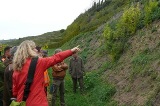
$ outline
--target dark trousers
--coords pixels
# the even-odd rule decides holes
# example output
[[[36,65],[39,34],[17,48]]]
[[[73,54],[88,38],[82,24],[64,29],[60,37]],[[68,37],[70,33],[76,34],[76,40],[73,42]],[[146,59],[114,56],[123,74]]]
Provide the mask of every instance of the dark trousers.
[[[59,89],[60,97],[60,102],[61,106],[65,106],[64,93],[64,80],[55,79],[57,80],[55,80],[54,78],[53,83],[53,89],[52,102],[52,106],[56,106],[56,101],[58,89]]]
[[[81,94],[82,93],[84,88],[83,81],[83,77],[79,78],[72,78],[73,84],[73,92],[76,93],[77,86],[77,82],[79,82],[80,90]]]

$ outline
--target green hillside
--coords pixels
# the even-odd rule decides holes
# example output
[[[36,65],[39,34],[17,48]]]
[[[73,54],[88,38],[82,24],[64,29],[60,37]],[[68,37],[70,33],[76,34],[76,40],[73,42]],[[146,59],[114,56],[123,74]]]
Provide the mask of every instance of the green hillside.
[[[89,72],[87,74],[85,77],[85,86],[86,90],[85,95],[81,96],[80,94],[73,95],[71,89],[72,84],[71,80],[69,76],[66,77],[66,90],[67,88],[66,98],[67,104],[70,106],[108,106],[159,106],[159,101],[160,97],[159,94],[160,90],[159,83],[159,66],[160,32],[160,9],[159,5],[157,1],[153,2],[146,2],[142,1],[143,2],[139,3],[134,2],[131,6],[125,8],[122,15],[117,15],[117,18],[113,19],[113,17],[105,24],[102,25],[95,30],[86,33],[82,33],[78,35],[62,46],[61,48],[66,49],[79,45],[82,49],[82,52],[79,53],[83,59],[85,63],[85,70]],[[73,102],[73,98],[75,99]]]
[[[5,43],[12,45],[17,45],[21,42],[26,39],[30,39],[34,40],[37,44],[38,45],[43,45],[48,44],[49,48],[54,48],[62,46],[64,43],[68,41],[75,36],[76,36],[79,34],[85,33],[88,32],[93,31],[103,24],[107,22],[111,19],[114,18],[115,18],[120,15],[124,8],[130,6],[131,2],[127,0],[100,0],[98,3],[94,2],[93,1],[93,6],[84,13],[80,14],[73,22],[70,26],[69,24],[66,30],[55,31],[46,33],[39,36],[28,37],[17,39],[19,40],[6,41]],[[48,39],[49,38],[51,39]],[[45,40],[42,40],[43,39]]]
[[[93,3],[92,7],[84,13],[80,15],[76,18],[72,24],[68,26],[66,30],[57,31],[44,34],[40,36],[30,37],[20,39],[19,43],[23,40],[28,39],[34,40],[37,44],[48,45],[50,49],[49,50],[50,55],[53,54],[54,49],[58,47],[64,50],[69,49],[75,46],[79,45],[82,50],[79,54],[83,59],[85,64],[85,71],[87,72],[84,78],[85,87],[85,91],[83,95],[78,92],[77,94],[73,94],[72,89],[72,81],[68,73],[65,79],[65,90],[66,88],[65,97],[67,106],[160,106],[160,88],[159,84],[160,78],[160,59],[159,61],[160,55],[160,0],[103,0],[97,3]],[[19,44],[13,42],[7,44]],[[50,75],[52,73],[50,69],[49,71]],[[65,61],[68,62],[68,59]]]
[[[160,89],[159,82],[159,75],[160,77],[159,70],[159,63],[160,54],[159,56],[160,44],[160,25],[159,27],[160,21],[156,21],[152,24],[148,25],[148,27],[144,28],[141,30],[137,31],[135,35],[129,39],[128,44],[130,45],[126,51],[120,58],[112,68],[108,69],[106,69],[102,77],[103,79],[108,81],[113,84],[115,84],[117,91],[115,95],[114,96],[114,100],[118,101],[120,105],[124,105],[128,106],[128,105],[145,106],[143,105],[150,106],[159,106],[159,93]],[[152,29],[155,28],[154,30]]]
[[[48,32],[38,36],[31,36],[17,39],[9,40],[0,41],[2,44],[5,44],[13,46],[18,45],[23,41],[26,40],[34,40],[32,41],[36,42],[37,45],[42,46],[48,46],[50,48],[57,47],[57,45],[55,45],[56,43],[62,40],[62,34],[65,30],[63,29],[59,31]]]

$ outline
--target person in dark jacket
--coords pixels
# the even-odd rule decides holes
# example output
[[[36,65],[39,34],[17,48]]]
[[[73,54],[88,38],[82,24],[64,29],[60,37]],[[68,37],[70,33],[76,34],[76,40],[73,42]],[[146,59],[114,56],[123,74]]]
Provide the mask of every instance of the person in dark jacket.
[[[84,86],[83,81],[83,76],[85,73],[84,69],[84,65],[81,56],[80,58],[76,52],[75,54],[71,55],[74,57],[70,59],[69,70],[69,74],[71,75],[73,83],[73,92],[76,93],[77,86],[77,82],[79,82],[80,90],[82,94]]]
[[[9,65],[11,61],[10,60],[11,54],[10,56],[10,51],[11,47],[10,46],[6,46],[4,49],[4,55],[3,55],[1,60],[5,66],[8,66]]]
[[[68,65],[63,61],[61,62],[56,64],[52,67],[53,73],[52,72],[53,78],[53,84],[54,90],[53,88],[52,102],[52,106],[56,106],[56,101],[58,89],[59,89],[60,97],[60,102],[61,106],[65,106],[64,93],[65,90],[64,85],[64,78],[66,74],[66,70],[68,69]],[[56,54],[62,51],[61,49],[56,49],[55,51],[55,55]]]
[[[3,100],[3,106],[9,106],[11,102],[11,100],[10,100],[12,96],[12,78],[13,72],[12,61],[15,51],[16,53],[17,48],[16,45],[14,48],[13,46],[10,50],[10,57],[9,61],[8,59],[9,63],[4,72],[4,85]]]
[[[9,65],[11,61],[10,60],[11,54],[10,56],[10,51],[11,47],[10,46],[6,46],[4,49],[4,54],[1,59],[1,62],[3,62],[4,66],[2,69],[4,70],[1,70],[1,71],[0,75],[1,73],[1,78],[2,80],[0,81],[4,82],[4,74],[5,68]],[[4,94],[4,89],[2,89],[1,90],[1,94],[0,92],[1,97],[0,98],[3,102],[2,104],[0,104],[1,105],[3,105],[4,101],[3,98],[3,96],[6,96],[2,94]],[[4,84],[3,83],[3,88],[4,88]],[[2,77],[2,75],[3,75],[3,76]]]

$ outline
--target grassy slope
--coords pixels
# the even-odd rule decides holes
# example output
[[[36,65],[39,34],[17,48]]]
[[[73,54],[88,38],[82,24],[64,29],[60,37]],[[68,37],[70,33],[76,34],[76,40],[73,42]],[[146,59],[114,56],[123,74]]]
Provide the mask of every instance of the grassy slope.
[[[103,44],[103,39],[102,34],[104,26],[99,27],[97,30],[83,34],[81,34],[75,37],[70,41],[64,44],[61,48],[66,49],[79,45],[82,49],[80,56],[84,59],[86,71],[92,71],[87,74],[85,78],[85,82],[86,92],[82,97],[80,94],[73,95],[71,85],[71,80],[69,76],[66,77],[66,90],[67,88],[66,98],[67,104],[72,106],[73,105],[79,104],[79,106],[83,105],[96,106],[99,104],[102,105],[119,105],[123,106],[134,105],[138,106],[139,105],[147,105],[151,106],[153,104],[158,106],[160,97],[159,96],[160,87],[159,86],[159,82],[160,78],[159,73],[159,69],[160,60],[159,62],[160,55],[159,51],[160,43],[160,25],[159,27],[160,22],[158,21],[141,30],[137,31],[136,35],[131,38],[128,43],[129,47],[117,63],[111,64],[104,53],[102,54],[104,47],[100,44]],[[114,84],[117,90],[115,94],[112,99],[110,98],[108,102],[106,99],[98,99],[101,98],[105,95],[106,98],[109,97],[104,93],[108,91],[106,90],[102,91],[101,89],[109,89],[103,85],[107,85],[110,89],[109,92],[113,95],[115,91],[113,86],[108,83]],[[103,95],[103,96],[98,98],[99,95]],[[104,80],[98,80],[102,78]],[[96,94],[93,93],[96,92]]]
[[[80,34],[72,39],[68,42],[64,44],[61,48],[64,50],[69,49],[75,46],[80,45],[80,47],[82,50],[83,51],[78,54],[83,58],[85,65],[85,70],[88,71],[86,75],[84,79],[85,81],[85,91],[84,95],[82,95],[78,92],[77,94],[73,94],[72,89],[72,81],[67,71],[67,75],[65,79],[66,94],[65,95],[66,102],[68,106],[103,106],[106,104],[110,105],[112,104],[116,104],[112,99],[111,101],[111,96],[115,93],[115,89],[112,85],[104,83],[99,76],[101,76],[102,72],[98,70],[104,70],[104,69],[106,65],[107,57],[104,55],[100,54],[100,52],[103,52],[103,48],[105,48],[100,44],[104,42],[103,39],[102,32],[103,34],[104,24],[97,29],[97,30],[83,34]],[[52,54],[54,50],[53,49],[49,51],[51,55]],[[51,70],[49,70],[50,75],[52,74]],[[66,62],[68,62],[68,59],[66,59]],[[91,71],[93,72],[89,72],[89,71]]]
[[[79,55],[84,59],[86,71],[92,71],[87,73],[84,80],[85,82],[85,91],[84,95],[76,94],[72,94],[72,83],[71,79],[68,74],[65,79],[66,87],[66,101],[69,106],[99,106],[111,106],[115,105],[125,106],[132,105],[136,106],[143,105],[151,106],[153,104],[156,106],[158,106],[160,97],[159,94],[160,88],[159,84],[160,78],[159,69],[160,71],[159,63],[160,65],[159,57],[160,59],[160,25],[159,27],[160,22],[158,20],[152,24],[148,26],[148,27],[138,31],[135,36],[134,36],[127,42],[130,46],[126,51],[121,57],[118,62],[113,64],[109,62],[106,55],[102,54],[103,50],[103,46],[100,45],[103,43],[102,31],[104,26],[99,27],[97,30],[84,34],[79,35],[61,47],[63,50],[68,49],[75,46],[79,44],[82,50]],[[112,98],[112,96],[115,92],[115,94]],[[108,96],[108,92],[110,96],[110,97]],[[106,98],[108,98],[108,102]],[[116,87],[116,92],[115,90]]]
[[[104,48],[101,44],[105,43],[104,42],[103,35],[102,36],[103,30],[105,25],[102,25],[94,31],[88,32],[89,33],[80,34],[75,37],[68,42],[64,44],[61,48],[64,50],[69,49],[75,46],[80,45],[80,47],[82,50],[83,51],[78,54],[82,57],[85,64],[85,71],[87,71],[87,73],[85,77],[84,78],[85,87],[85,91],[84,95],[82,95],[78,92],[77,94],[73,94],[72,89],[72,81],[67,71],[67,75],[65,79],[65,84],[66,92],[65,96],[66,102],[68,106],[102,106],[106,105],[111,106],[114,104],[114,105],[118,104],[113,100],[111,98],[112,96],[116,91],[114,86],[108,83],[102,81],[100,77],[103,71],[107,66],[109,67],[107,60],[108,60],[106,56],[107,55],[102,54]],[[119,14],[117,17],[117,14],[115,18],[115,16],[113,16],[115,19],[119,17]],[[54,50],[53,49],[48,52],[53,53]],[[51,70],[49,70],[50,76],[51,74]],[[68,59],[66,59],[66,62],[68,62]]]
[[[105,74],[101,77],[108,82],[113,83],[116,85],[117,92],[114,96],[114,100],[118,101],[118,104],[127,106],[130,105],[145,105],[150,106],[155,105],[153,106],[158,106],[160,97],[159,95],[160,89],[159,83],[160,79],[160,73],[159,75],[160,67],[159,68],[160,62],[159,60],[160,56],[160,25],[159,27],[160,21],[157,21],[152,24],[148,26],[148,27],[138,31],[136,35],[132,37],[128,43],[130,44],[130,45],[127,51],[121,56],[120,60],[116,63],[116,67],[112,67],[112,69],[106,70]]]

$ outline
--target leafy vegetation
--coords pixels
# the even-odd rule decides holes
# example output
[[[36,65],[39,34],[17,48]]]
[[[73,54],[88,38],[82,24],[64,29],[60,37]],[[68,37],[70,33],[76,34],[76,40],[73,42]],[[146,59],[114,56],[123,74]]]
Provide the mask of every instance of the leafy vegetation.
[[[113,60],[114,61],[118,59],[124,51],[124,48],[126,48],[125,42],[126,44],[126,42],[129,38],[131,36],[139,29],[137,28],[141,28],[147,25],[155,20],[160,18],[159,14],[159,10],[160,8],[157,1],[150,1],[146,3],[145,2],[144,9],[140,9],[140,6],[144,6],[142,5],[136,4],[138,5],[132,5],[130,8],[126,9],[125,10],[123,14],[120,18],[116,23],[116,25],[114,22],[106,25],[106,27],[104,31],[104,36],[106,40],[106,50],[109,55],[111,55],[111,57]]]
[[[122,0],[124,1],[118,0],[107,0],[103,1],[104,0],[97,2],[99,3],[94,2],[92,7],[87,11],[83,14],[82,14],[76,19],[75,20],[72,24],[68,26],[66,30],[63,34],[64,38],[60,43],[60,45],[62,45],[66,42],[68,41],[75,36],[76,36],[81,33],[89,32],[94,30],[100,26],[108,20],[119,12],[120,12],[120,9],[121,9],[126,5],[128,4],[128,0]],[[119,8],[117,8],[118,6]]]
[[[136,31],[137,25],[139,21],[140,15],[140,11],[139,6],[131,6],[128,10],[124,11],[123,15],[122,16],[116,24],[112,25],[112,22],[111,24],[107,24],[107,25],[104,31],[104,36],[106,40],[106,49],[107,53],[111,55],[111,57],[114,61],[118,59],[122,53],[125,46],[125,43],[129,37],[129,36],[133,35]]]

